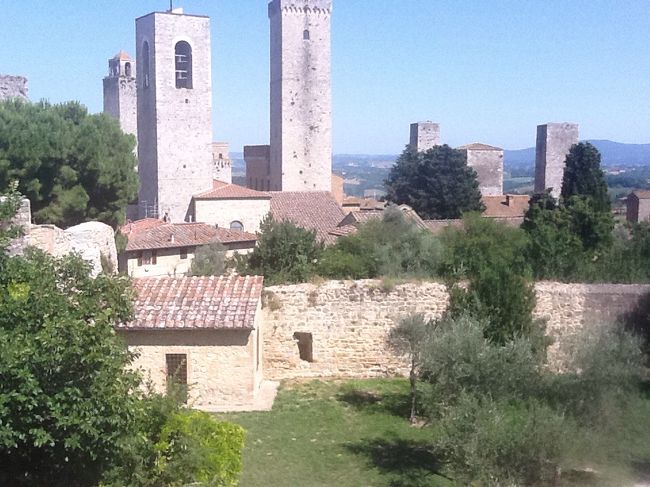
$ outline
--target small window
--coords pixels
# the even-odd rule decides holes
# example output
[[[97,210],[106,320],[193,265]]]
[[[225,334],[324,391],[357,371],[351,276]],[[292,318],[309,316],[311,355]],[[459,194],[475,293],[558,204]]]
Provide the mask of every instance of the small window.
[[[293,338],[297,343],[300,359],[307,362],[313,362],[313,339],[311,333],[301,332],[294,332]]]
[[[310,40],[310,31],[308,30],[304,30],[303,35],[303,40]]]
[[[131,76],[132,71],[131,63],[127,62],[126,64],[125,62],[125,76],[130,78]]]
[[[140,253],[138,260],[138,266],[147,265],[153,265],[157,264],[157,255],[155,250],[151,251],[149,250],[145,250]]]
[[[175,65],[176,87],[177,88],[193,89],[192,80],[192,49],[188,42],[180,41],[175,45]]]
[[[143,79],[143,87],[148,89],[150,82],[150,55],[149,44],[146,40],[143,44],[143,49],[142,53],[143,59],[142,65]]]
[[[187,259],[188,255],[188,249],[186,248],[181,248],[180,251],[180,259],[184,260]]]
[[[187,387],[188,381],[187,358],[187,354],[166,354],[166,367],[167,385],[168,393],[171,392],[180,394],[181,399],[185,402],[187,401]],[[174,390],[176,386],[179,390]]]
[[[230,223],[230,228],[231,230],[242,231],[244,230],[244,228],[243,224],[239,221],[234,221]]]

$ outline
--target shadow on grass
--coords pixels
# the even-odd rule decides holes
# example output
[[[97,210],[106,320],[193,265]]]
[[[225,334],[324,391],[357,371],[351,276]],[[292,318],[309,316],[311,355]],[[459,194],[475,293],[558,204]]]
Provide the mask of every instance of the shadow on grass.
[[[650,458],[649,460],[633,462],[632,466],[636,474],[641,482],[650,482]]]
[[[408,418],[410,413],[410,395],[402,393],[386,393],[356,389],[352,389],[341,393],[337,397],[338,400],[346,403],[361,411],[376,413],[384,413],[389,414],[403,418]]]
[[[369,439],[347,446],[348,450],[355,454],[366,456],[370,464],[389,476],[391,481],[391,487],[422,487],[436,485],[447,485],[443,483],[446,478],[439,473],[440,462],[432,447],[428,442],[412,440],[396,439],[389,440],[379,439]]]

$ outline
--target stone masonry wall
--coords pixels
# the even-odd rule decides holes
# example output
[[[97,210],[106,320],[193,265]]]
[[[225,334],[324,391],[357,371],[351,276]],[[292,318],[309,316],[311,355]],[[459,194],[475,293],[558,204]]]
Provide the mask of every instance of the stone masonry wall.
[[[579,125],[572,123],[550,123],[537,126],[536,155],[535,178],[535,192],[542,192],[552,187],[551,195],[556,198],[560,196],[566,156],[573,145],[578,143],[579,133]]]
[[[422,312],[431,317],[440,317],[448,305],[448,295],[444,284],[429,282],[400,284],[391,289],[385,289],[380,280],[331,281],[321,285],[308,284],[270,287],[265,290],[263,315],[264,323],[265,377],[272,380],[336,376],[345,377],[362,377],[383,376],[406,372],[407,362],[390,351],[385,340],[397,317],[413,312]],[[593,285],[541,282],[536,285],[537,299],[536,317],[547,319],[547,333],[555,340],[549,351],[549,361],[557,367],[562,358],[561,344],[566,343],[585,327],[595,327],[611,321],[632,308],[643,294],[650,293],[650,285]],[[301,361],[297,343],[293,336],[295,332],[312,333],[313,362]]]

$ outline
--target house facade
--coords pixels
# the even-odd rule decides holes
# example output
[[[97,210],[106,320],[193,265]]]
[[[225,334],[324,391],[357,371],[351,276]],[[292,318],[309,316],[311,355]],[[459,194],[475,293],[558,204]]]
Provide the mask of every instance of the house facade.
[[[151,384],[156,392],[164,393],[172,382],[187,388],[187,405],[194,408],[209,411],[225,411],[254,409],[262,381],[263,342],[261,316],[261,296],[264,278],[256,276],[231,276],[227,277],[146,278],[133,280],[136,294],[135,317],[131,322],[118,326],[117,331],[137,357],[131,366],[141,372],[145,381]]]

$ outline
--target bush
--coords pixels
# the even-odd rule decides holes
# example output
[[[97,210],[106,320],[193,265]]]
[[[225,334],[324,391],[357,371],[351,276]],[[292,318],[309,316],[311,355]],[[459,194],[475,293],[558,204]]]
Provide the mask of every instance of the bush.
[[[178,411],[170,416],[161,431],[160,438],[155,447],[157,454],[156,468],[158,485],[185,485],[193,481],[206,486],[236,486],[242,468],[241,457],[244,444],[244,429],[237,425],[218,421],[208,413],[197,411]]]
[[[201,246],[197,248],[189,270],[189,276],[218,276],[223,274],[226,268],[226,249],[221,243],[217,242],[211,244]]]
[[[238,271],[243,274],[256,274],[265,276],[265,283],[269,285],[276,284],[306,282],[315,272],[315,266],[323,251],[323,245],[316,241],[315,233],[299,227],[288,221],[277,222],[269,215],[261,224],[257,245],[252,253],[237,260],[238,264]]]
[[[535,399],[522,399],[514,401],[494,400],[488,397],[479,397],[469,394],[462,394],[453,409],[444,416],[440,424],[441,433],[437,440],[437,446],[445,453],[447,462],[454,472],[456,479],[471,484],[499,486],[518,485],[533,485],[540,482],[554,480],[558,477],[560,465],[571,445],[573,428],[562,415]]]

